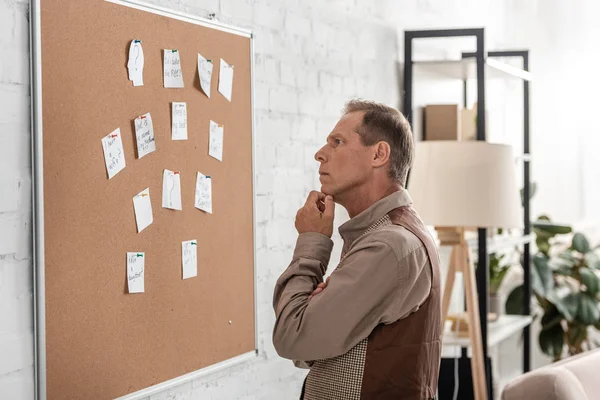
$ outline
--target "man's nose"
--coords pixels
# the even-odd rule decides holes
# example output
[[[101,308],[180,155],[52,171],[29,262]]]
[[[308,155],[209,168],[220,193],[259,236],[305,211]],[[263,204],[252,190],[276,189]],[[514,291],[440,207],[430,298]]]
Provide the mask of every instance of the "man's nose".
[[[325,160],[324,148],[323,147],[317,151],[314,157],[316,161],[321,162],[321,163],[326,161]]]

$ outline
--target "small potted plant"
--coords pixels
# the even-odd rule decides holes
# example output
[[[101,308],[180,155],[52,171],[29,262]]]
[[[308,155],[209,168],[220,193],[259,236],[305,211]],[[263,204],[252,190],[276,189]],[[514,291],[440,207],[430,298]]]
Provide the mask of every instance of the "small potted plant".
[[[499,290],[507,273],[511,269],[511,264],[505,261],[506,254],[492,253],[489,256],[489,312],[495,316],[492,320],[494,320],[502,314],[504,309],[502,299]]]

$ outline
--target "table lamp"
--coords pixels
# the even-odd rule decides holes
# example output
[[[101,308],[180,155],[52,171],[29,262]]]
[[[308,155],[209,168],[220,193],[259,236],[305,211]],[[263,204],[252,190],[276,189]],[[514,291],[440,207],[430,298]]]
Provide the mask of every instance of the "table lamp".
[[[457,235],[440,235],[441,244],[453,246],[442,299],[442,322],[446,320],[456,272],[463,272],[469,338],[472,348],[471,364],[473,376],[475,400],[487,400],[487,394],[481,334],[473,256],[464,236],[464,229],[468,227],[491,228],[513,228],[522,227],[519,191],[516,182],[514,160],[511,146],[480,141],[424,141],[416,144],[414,164],[410,173],[410,180],[407,188],[412,198],[416,210],[427,225],[432,225],[444,232],[444,228],[452,228]]]

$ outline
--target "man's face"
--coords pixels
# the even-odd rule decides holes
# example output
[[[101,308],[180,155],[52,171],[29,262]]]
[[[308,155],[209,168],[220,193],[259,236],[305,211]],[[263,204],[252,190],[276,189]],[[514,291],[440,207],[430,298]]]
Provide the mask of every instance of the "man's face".
[[[322,193],[334,196],[338,200],[350,191],[364,183],[371,175],[372,147],[362,145],[360,135],[356,132],[363,119],[364,112],[353,112],[343,116],[338,122],[327,138],[327,142],[315,155],[315,159],[321,164],[319,170]]]

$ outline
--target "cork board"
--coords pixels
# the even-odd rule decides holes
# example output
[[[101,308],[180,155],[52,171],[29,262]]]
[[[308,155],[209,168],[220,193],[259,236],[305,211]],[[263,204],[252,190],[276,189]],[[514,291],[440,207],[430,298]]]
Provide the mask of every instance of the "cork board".
[[[44,250],[46,326],[46,387],[48,399],[110,399],[143,389],[254,350],[255,346],[251,59],[251,38],[101,0],[45,0],[41,2],[42,89]],[[108,180],[100,139],[119,127],[122,133],[126,168]],[[152,113],[157,151],[137,160],[133,119],[148,112]],[[126,252],[145,252],[145,294],[127,294]],[[164,169],[181,172],[182,211],[162,208],[162,174]],[[179,49],[185,87],[180,89],[163,88],[163,49]],[[134,87],[127,74],[128,48],[132,39],[141,39],[145,55],[144,86]],[[137,233],[132,197],[149,186],[154,222],[142,232]],[[196,172],[212,176],[213,215],[194,208]],[[171,102],[187,102],[188,141],[171,141]],[[182,280],[181,241],[198,240],[198,277]],[[208,155],[210,119],[224,125],[224,147],[222,163]],[[197,67],[197,53],[215,61],[210,99],[201,92]],[[220,58],[234,66],[234,83],[231,103],[217,91]]]

